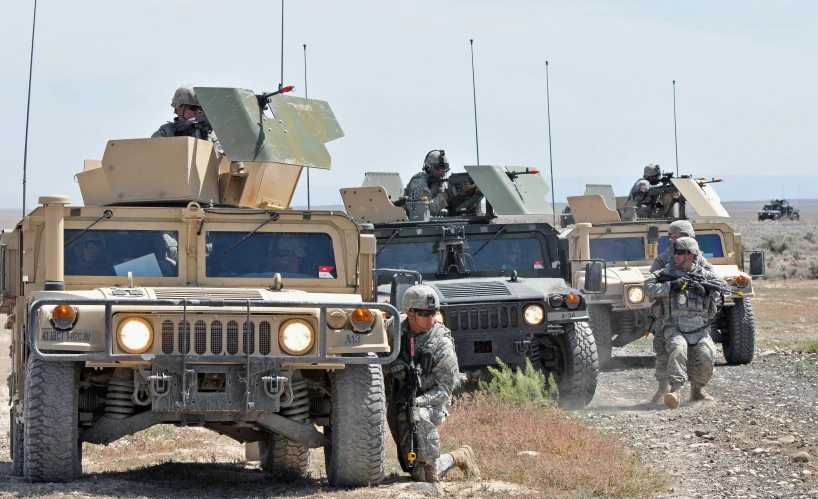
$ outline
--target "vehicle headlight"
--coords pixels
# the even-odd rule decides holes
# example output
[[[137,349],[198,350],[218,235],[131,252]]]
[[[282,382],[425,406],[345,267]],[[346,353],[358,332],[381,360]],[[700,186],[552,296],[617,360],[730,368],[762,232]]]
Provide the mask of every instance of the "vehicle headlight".
[[[72,328],[76,321],[77,317],[77,311],[72,307],[65,304],[60,304],[52,310],[52,324],[56,329],[65,330]]]
[[[549,304],[554,308],[558,308],[562,306],[564,302],[564,300],[563,296],[559,294],[554,294],[556,295],[552,295],[549,299]]]
[[[569,293],[565,298],[566,306],[570,309],[577,309],[581,302],[581,296],[575,293]]]
[[[120,324],[117,331],[117,340],[119,345],[125,352],[135,354],[143,353],[149,349],[153,340],[153,331],[149,322],[143,318],[135,317],[124,319]]]
[[[633,304],[641,303],[644,299],[644,289],[640,286],[635,286],[628,289],[627,294],[627,301]]]
[[[354,332],[358,333],[362,333],[370,331],[374,321],[374,317],[371,311],[365,308],[357,308],[351,313],[350,320]]]
[[[314,343],[314,331],[312,326],[306,321],[302,319],[293,319],[284,323],[279,330],[279,345],[287,354],[294,355],[302,355],[308,352],[312,347]]]
[[[738,287],[742,288],[746,287],[749,283],[749,278],[746,276],[741,274],[736,277],[735,282],[737,286]]]
[[[445,324],[444,317],[441,311],[439,310],[438,310],[435,315],[435,321],[441,324]]]
[[[527,325],[532,326],[538,326],[543,322],[544,318],[544,310],[542,306],[537,304],[529,304],[524,309],[524,321]]]

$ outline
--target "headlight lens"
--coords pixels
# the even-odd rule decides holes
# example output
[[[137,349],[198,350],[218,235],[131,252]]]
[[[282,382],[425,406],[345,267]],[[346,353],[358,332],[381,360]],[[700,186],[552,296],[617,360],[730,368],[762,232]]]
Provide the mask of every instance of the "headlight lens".
[[[314,343],[314,331],[311,325],[303,319],[293,319],[284,323],[279,330],[279,345],[287,354],[294,355],[302,355],[308,352],[312,347]]]
[[[635,286],[628,289],[627,294],[627,299],[630,303],[634,304],[641,303],[644,299],[644,291],[642,287],[638,286]]]
[[[569,293],[565,298],[566,306],[570,309],[576,309],[581,302],[581,297],[574,293]]]
[[[152,327],[148,321],[142,318],[136,317],[132,317],[126,319],[120,323],[117,333],[118,344],[125,352],[135,354],[143,353],[149,349],[152,343],[153,337]]]
[[[562,295],[556,294],[552,295],[549,299],[549,303],[552,307],[557,308],[561,307],[564,303],[564,299]]]
[[[543,307],[537,304],[530,304],[524,308],[524,320],[527,325],[532,326],[538,326],[543,322],[544,318],[544,311]]]
[[[369,309],[359,308],[353,311],[350,317],[350,321],[355,332],[368,332],[371,328],[374,321],[374,317],[372,313]]]
[[[435,315],[435,321],[441,324],[445,324],[444,317],[441,311],[439,310],[438,310]]]
[[[742,288],[747,286],[749,282],[749,278],[746,276],[741,274],[736,277],[735,282],[737,286]]]
[[[70,329],[75,323],[77,316],[76,310],[72,307],[64,304],[60,304],[52,310],[52,320],[53,324],[56,329],[65,330]]]

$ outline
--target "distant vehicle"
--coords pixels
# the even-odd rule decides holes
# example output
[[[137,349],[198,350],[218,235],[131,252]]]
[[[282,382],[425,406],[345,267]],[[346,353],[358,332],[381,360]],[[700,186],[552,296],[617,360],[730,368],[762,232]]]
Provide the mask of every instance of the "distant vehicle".
[[[786,219],[796,221],[800,219],[800,210],[796,208],[793,208],[789,201],[785,199],[772,199],[769,204],[764,205],[762,211],[758,212],[758,221],[768,220],[772,220],[776,221],[782,219]]]

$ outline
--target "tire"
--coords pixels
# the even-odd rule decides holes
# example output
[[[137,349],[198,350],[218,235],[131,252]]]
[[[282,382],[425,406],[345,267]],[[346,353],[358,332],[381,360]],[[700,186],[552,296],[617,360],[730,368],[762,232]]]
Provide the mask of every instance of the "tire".
[[[268,433],[259,443],[260,462],[262,469],[285,481],[294,481],[306,477],[309,472],[311,463],[311,449],[305,445],[293,441],[276,433]],[[309,410],[310,404],[307,389],[307,383],[302,379],[292,381],[293,401],[288,407],[281,407],[280,415],[299,422],[306,422],[309,418]]]
[[[791,216],[791,220],[794,221],[798,221],[800,217],[799,216],[798,214],[794,214]]]
[[[586,323],[570,323],[565,325],[564,333],[559,335],[542,336],[543,348],[557,349],[557,364],[552,372],[555,376],[559,391],[559,405],[566,409],[581,409],[591,402],[595,393],[599,371],[598,355],[592,331]]]
[[[776,214],[774,216],[773,214],[772,220],[777,221],[780,219],[780,215]]]
[[[24,476],[24,425],[17,423],[14,415],[16,411],[16,407],[10,408],[10,455],[12,463],[11,468],[11,472],[12,476]]]
[[[80,364],[73,362],[51,362],[40,360],[33,356],[29,358],[26,376],[25,416],[24,421],[24,462],[26,478],[31,482],[67,482],[72,481],[82,474],[81,453],[81,444],[78,438],[78,387]]]
[[[612,351],[612,324],[611,319],[612,313],[612,309],[610,305],[588,305],[589,324],[593,333],[599,360],[599,368],[606,368],[611,365]]]
[[[344,368],[333,371],[330,376],[332,399],[331,427],[329,433],[330,445],[325,448],[326,469],[329,485],[335,487],[358,487],[378,484],[384,479],[385,445],[385,416],[386,412],[383,374],[379,365],[348,365]]]
[[[753,360],[755,348],[755,322],[753,308],[750,300],[745,298],[735,300],[735,304],[727,310],[728,325],[727,332],[722,343],[724,356],[728,364],[733,365],[749,364]]]

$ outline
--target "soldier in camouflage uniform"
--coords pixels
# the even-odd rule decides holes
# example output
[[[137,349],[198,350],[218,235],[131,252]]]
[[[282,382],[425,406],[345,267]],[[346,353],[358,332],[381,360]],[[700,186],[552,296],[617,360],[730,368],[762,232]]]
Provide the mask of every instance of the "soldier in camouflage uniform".
[[[650,402],[658,403],[663,401],[664,397],[670,390],[670,383],[667,372],[668,360],[668,354],[665,344],[665,340],[662,330],[661,323],[664,315],[660,301],[657,300],[650,309],[650,332],[654,335],[653,344],[655,355],[655,374],[658,384],[657,391]],[[670,243],[665,251],[655,259],[650,269],[651,273],[659,272],[669,264],[674,263],[673,243],[681,237],[688,237],[695,238],[695,232],[691,223],[685,220],[679,220],[671,223],[668,232]],[[712,266],[700,253],[696,257],[696,264],[709,271],[714,271]]]
[[[448,184],[446,180],[449,170],[448,160],[443,150],[432,150],[427,154],[423,164],[423,171],[413,176],[408,183],[404,193],[405,200],[411,202],[425,200],[429,200],[429,211],[431,216],[445,216],[448,212]]]
[[[659,165],[649,164],[644,169],[643,178],[637,181],[632,188],[628,199],[626,203],[627,207],[637,207],[637,218],[650,218],[652,214],[652,207],[654,199],[650,192],[650,188],[660,183],[661,175],[661,170]]]
[[[717,285],[724,291],[729,291],[729,285],[714,272],[706,270],[695,261],[700,252],[696,239],[689,237],[681,237],[674,242],[674,263],[666,265],[664,272],[674,280],[660,282],[657,276],[650,277],[645,283],[646,293],[649,298],[660,300],[664,311],[662,326],[669,358],[667,373],[670,380],[670,392],[664,396],[664,403],[672,408],[679,408],[681,386],[689,377],[691,384],[691,401],[710,401],[715,400],[703,390],[711,378],[715,359],[715,347],[709,335],[712,321],[716,314],[718,293],[713,293],[697,282],[685,279],[691,277],[698,277],[709,283]]]
[[[400,309],[403,317],[400,356],[393,363],[384,367],[387,391],[387,421],[394,440],[398,448],[399,459],[403,467],[407,465],[409,430],[406,406],[402,387],[408,376],[413,375],[409,371],[409,335],[415,335],[415,366],[425,364],[422,371],[418,376],[420,381],[414,402],[412,421],[416,424],[415,449],[418,457],[411,470],[411,476],[415,481],[437,482],[454,466],[473,476],[480,476],[473,450],[467,445],[449,453],[440,455],[440,439],[437,428],[448,418],[454,388],[459,379],[459,369],[450,331],[435,320],[439,305],[438,297],[433,289],[425,285],[416,285],[408,289],[403,298]],[[387,322],[387,327],[391,326],[391,317]]]
[[[175,92],[171,104],[176,116],[173,121],[165,124],[152,134],[150,138],[164,137],[189,136],[213,142],[217,153],[222,156],[224,153],[215,134],[209,125],[196,96],[193,85],[181,85]]]

